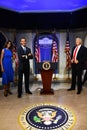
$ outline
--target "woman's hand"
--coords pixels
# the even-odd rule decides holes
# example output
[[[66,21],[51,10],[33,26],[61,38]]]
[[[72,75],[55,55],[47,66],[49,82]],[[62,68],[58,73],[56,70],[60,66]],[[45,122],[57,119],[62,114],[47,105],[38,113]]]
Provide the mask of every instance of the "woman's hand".
[[[72,63],[75,61],[72,59],[71,62]]]
[[[4,69],[5,68],[1,67],[1,72],[4,72]]]

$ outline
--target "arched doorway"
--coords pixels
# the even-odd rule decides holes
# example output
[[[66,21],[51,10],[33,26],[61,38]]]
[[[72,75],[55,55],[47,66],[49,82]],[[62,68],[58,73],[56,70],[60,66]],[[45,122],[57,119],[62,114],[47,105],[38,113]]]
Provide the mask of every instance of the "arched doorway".
[[[34,39],[34,47],[33,45],[34,51],[34,55],[35,59],[34,60],[34,68],[35,72],[33,73],[38,74],[39,73],[37,67],[36,66],[37,62],[41,62],[48,61],[53,62],[53,49],[56,49],[57,55],[59,50],[58,43],[58,39],[55,33],[51,33],[45,32],[44,33],[36,34],[35,38]],[[58,73],[58,65],[59,63],[57,59],[57,68],[55,72],[56,73]]]

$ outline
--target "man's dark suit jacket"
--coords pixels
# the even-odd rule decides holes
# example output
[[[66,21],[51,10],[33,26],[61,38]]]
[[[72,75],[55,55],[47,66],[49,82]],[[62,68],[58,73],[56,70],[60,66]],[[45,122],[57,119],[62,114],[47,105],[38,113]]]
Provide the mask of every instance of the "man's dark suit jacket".
[[[29,69],[30,67],[29,63],[29,59],[32,59],[33,57],[33,55],[29,56],[28,56],[29,52],[30,54],[31,52],[30,48],[26,47],[26,51],[25,53],[22,47],[23,46],[19,46],[18,48],[18,52],[19,66],[20,71],[21,70],[25,69]],[[26,55],[27,57],[22,57],[22,55]]]
[[[76,65],[79,67],[82,67],[84,63],[86,60],[87,56],[87,52],[86,47],[85,47],[81,45],[81,46],[77,54],[77,58],[76,59],[80,62]],[[72,50],[71,56],[71,60],[73,57],[73,53],[76,46],[74,46]]]

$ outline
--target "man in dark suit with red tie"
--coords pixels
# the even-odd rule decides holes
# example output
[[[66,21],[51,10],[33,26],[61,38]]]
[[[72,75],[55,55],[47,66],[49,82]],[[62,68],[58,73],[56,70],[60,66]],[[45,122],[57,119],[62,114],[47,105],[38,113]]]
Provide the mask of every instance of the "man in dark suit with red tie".
[[[72,79],[71,88],[68,89],[68,91],[70,91],[75,90],[76,86],[76,80],[77,82],[77,94],[80,94],[82,90],[82,77],[83,65],[86,59],[86,47],[82,46],[82,42],[81,38],[77,37],[76,40],[76,46],[74,46],[74,47],[71,54],[71,60],[72,66],[71,64],[72,68]]]
[[[18,72],[18,98],[21,98],[22,94],[22,85],[23,75],[24,73],[25,87],[25,92],[28,94],[32,94],[29,89],[29,80],[30,66],[29,59],[32,59],[33,57],[33,55],[31,53],[30,47],[29,49],[26,45],[26,39],[25,38],[21,38],[20,42],[20,46],[18,48],[18,57],[19,61]]]

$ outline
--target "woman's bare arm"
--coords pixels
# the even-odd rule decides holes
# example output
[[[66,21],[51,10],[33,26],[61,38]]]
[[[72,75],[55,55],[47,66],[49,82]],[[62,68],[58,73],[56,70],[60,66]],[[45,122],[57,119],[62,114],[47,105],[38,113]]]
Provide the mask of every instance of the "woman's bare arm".
[[[4,72],[4,70],[2,62],[4,55],[4,49],[2,49],[1,54],[1,71]]]

